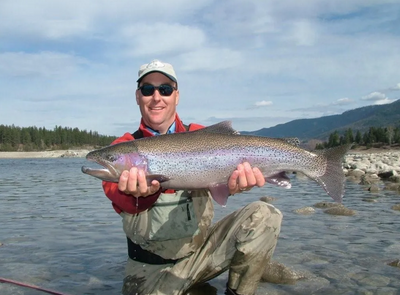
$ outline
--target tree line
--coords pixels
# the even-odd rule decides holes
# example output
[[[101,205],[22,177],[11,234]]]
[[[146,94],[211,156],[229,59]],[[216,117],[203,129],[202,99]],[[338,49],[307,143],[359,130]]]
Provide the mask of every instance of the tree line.
[[[97,134],[99,133],[95,131],[79,130],[78,128],[74,128],[55,126],[53,130],[49,130],[39,127],[21,127],[4,125],[0,125],[0,151],[39,151],[53,149],[67,149],[87,146],[94,147],[99,147],[108,145],[117,138],[114,136],[108,136]]]
[[[316,149],[321,149],[333,147],[338,146],[344,144],[354,143],[357,145],[362,145],[368,148],[375,146],[389,145],[396,144],[400,143],[400,130],[397,126],[396,128],[391,126],[387,127],[370,127],[369,130],[363,133],[359,130],[356,131],[355,136],[352,129],[348,128],[343,134],[339,134],[339,132],[335,131],[329,135],[329,138],[327,142],[320,143],[316,145]]]

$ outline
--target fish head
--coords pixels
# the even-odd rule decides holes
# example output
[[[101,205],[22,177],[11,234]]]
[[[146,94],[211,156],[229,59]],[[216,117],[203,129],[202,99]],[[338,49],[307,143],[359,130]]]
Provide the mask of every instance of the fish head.
[[[89,175],[93,176],[102,180],[112,182],[118,182],[121,175],[124,170],[129,170],[133,167],[146,171],[147,169],[147,161],[136,152],[127,153],[119,151],[118,147],[114,146],[110,146],[102,149],[92,151],[87,154],[86,159],[89,161],[95,162],[100,165],[104,167],[103,169],[95,169],[84,166],[82,168],[82,172]]]

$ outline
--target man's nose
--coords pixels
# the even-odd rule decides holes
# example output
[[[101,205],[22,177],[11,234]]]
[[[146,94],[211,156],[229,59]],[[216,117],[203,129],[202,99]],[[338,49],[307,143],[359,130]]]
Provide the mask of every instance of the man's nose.
[[[153,94],[153,99],[159,101],[157,100],[161,100],[161,95],[158,89],[155,89],[154,93]]]

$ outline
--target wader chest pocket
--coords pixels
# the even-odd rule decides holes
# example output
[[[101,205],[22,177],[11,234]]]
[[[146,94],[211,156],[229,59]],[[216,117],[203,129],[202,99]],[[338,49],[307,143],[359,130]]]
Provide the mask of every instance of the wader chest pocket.
[[[194,236],[198,231],[198,222],[194,211],[192,199],[189,194],[183,193],[180,197],[175,194],[162,194],[152,208],[148,210],[150,227],[149,234],[149,240],[158,241],[178,239]]]

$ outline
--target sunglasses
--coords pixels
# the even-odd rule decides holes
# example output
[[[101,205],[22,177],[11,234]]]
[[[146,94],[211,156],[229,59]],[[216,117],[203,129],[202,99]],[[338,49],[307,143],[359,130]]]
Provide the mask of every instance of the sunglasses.
[[[142,95],[147,96],[151,96],[154,94],[155,90],[158,90],[161,96],[170,96],[173,92],[173,91],[177,89],[177,88],[172,86],[168,84],[163,84],[159,86],[155,86],[150,84],[146,84],[139,87],[137,88],[141,90]]]

